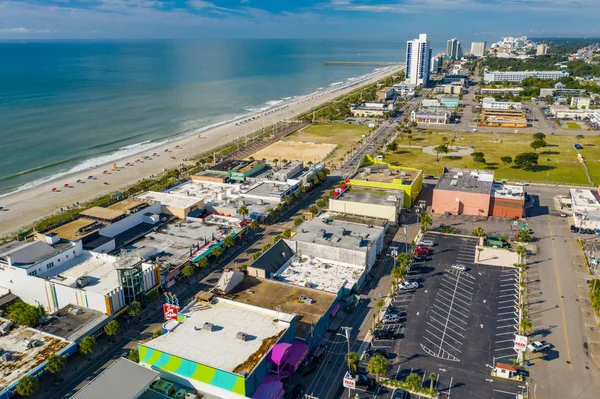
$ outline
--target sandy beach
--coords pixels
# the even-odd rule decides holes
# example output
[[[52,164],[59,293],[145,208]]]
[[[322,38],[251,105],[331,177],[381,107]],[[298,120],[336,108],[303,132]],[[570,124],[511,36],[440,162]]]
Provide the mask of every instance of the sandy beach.
[[[13,234],[29,226],[37,220],[60,211],[60,208],[83,202],[107,193],[121,190],[140,180],[159,173],[164,169],[171,169],[176,167],[186,159],[244,136],[276,121],[292,120],[298,115],[350,91],[373,82],[402,69],[402,64],[395,67],[384,68],[368,75],[364,80],[348,82],[343,85],[329,87],[315,94],[302,97],[277,105],[269,110],[280,108],[280,110],[238,126],[239,119],[204,131],[200,136],[187,137],[122,159],[117,162],[118,169],[113,172],[111,163],[63,177],[37,186],[0,197],[0,204],[4,209],[0,210],[0,235]]]

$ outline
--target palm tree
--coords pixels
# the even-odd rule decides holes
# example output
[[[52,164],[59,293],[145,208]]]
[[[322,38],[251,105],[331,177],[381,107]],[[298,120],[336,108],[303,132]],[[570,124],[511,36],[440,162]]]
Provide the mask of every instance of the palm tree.
[[[133,317],[137,316],[141,313],[142,309],[140,302],[136,301],[133,301],[129,306],[128,308],[128,312],[129,316]]]
[[[523,333],[526,335],[532,334],[531,333],[533,329],[533,326],[531,322],[528,317],[523,317],[521,320],[520,325],[519,325],[521,333]]]
[[[525,258],[527,251],[524,245],[518,245],[516,249],[516,252],[518,256],[519,262],[520,263],[525,263]]]
[[[120,327],[119,323],[115,320],[112,320],[106,324],[104,328],[105,333],[110,337],[113,337],[119,333]]]
[[[258,229],[260,226],[259,227],[259,222],[256,220],[252,220],[249,225],[250,228],[254,230]]]
[[[431,225],[432,225],[432,220],[430,216],[427,212],[424,211],[419,214],[419,216],[421,224],[421,232],[425,233],[427,231],[427,227]]]
[[[139,363],[139,354],[138,350],[135,349],[130,351],[127,357],[130,361],[137,363]]]
[[[248,208],[244,205],[238,209],[238,213],[243,217],[243,220],[245,220],[245,215],[249,214],[248,213]]]
[[[347,363],[349,370],[351,374],[355,372],[356,372],[357,366],[360,359],[360,355],[356,352],[349,352],[347,356]]]
[[[375,374],[378,382],[381,375],[386,375],[389,370],[389,365],[387,360],[382,354],[378,353],[371,357],[367,366],[367,370],[371,373]]]
[[[282,239],[282,235],[281,235],[277,234],[279,235],[274,236],[273,244],[277,243],[278,241]]]
[[[430,388],[430,393],[433,393],[434,383],[436,376],[436,374],[432,372],[429,374]]]
[[[398,266],[392,269],[391,273],[391,277],[395,280],[396,284],[401,281],[406,277],[406,269],[402,267]]]
[[[318,206],[312,205],[309,207],[309,211],[314,215],[318,214],[319,211],[317,207]]]
[[[481,237],[485,235],[485,230],[481,227],[476,227],[473,231],[472,235],[477,237]]]
[[[292,202],[292,198],[288,195],[286,195],[283,199],[286,205],[290,206]]]
[[[262,249],[263,254],[264,253],[269,250],[272,246],[272,244],[265,244]]]
[[[26,375],[22,377],[17,385],[16,390],[17,393],[22,396],[31,396],[36,392],[39,387],[39,381],[34,377]]]
[[[327,201],[325,199],[321,199],[316,202],[317,207],[321,208],[321,209],[326,207],[327,205]]]
[[[66,364],[66,357],[54,354],[48,358],[46,366],[46,370],[50,373],[55,376],[63,370]]]
[[[273,158],[273,164],[274,162],[275,166],[277,166],[279,159],[275,158],[274,160]]]
[[[413,390],[421,386],[422,382],[421,377],[416,373],[410,373],[406,378],[405,383]]]
[[[275,215],[275,211],[272,209],[268,209],[267,212],[268,217],[271,219],[273,219],[274,215]]]
[[[294,220],[294,225],[295,227],[299,227],[304,221],[304,219],[300,217]]]
[[[478,263],[480,259],[481,251],[482,253],[484,249],[480,247],[478,248],[477,249],[477,256],[476,263]]]
[[[400,253],[396,258],[397,263],[398,261],[399,266],[406,268],[410,263],[410,256],[406,253],[402,252],[404,253]]]
[[[292,236],[292,231],[290,229],[286,229],[282,234],[282,237],[288,239]]]
[[[93,337],[89,336],[87,336],[80,341],[79,346],[79,350],[82,354],[87,355],[93,353],[96,347],[96,341]]]
[[[411,146],[411,142],[413,138],[413,135],[412,134],[408,134],[407,136],[408,142],[409,149]]]

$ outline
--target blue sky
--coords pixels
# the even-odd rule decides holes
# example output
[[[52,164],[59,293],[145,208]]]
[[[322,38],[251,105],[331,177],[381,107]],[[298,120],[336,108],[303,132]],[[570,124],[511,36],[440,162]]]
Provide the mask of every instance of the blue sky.
[[[600,36],[600,25],[597,18],[600,13],[600,0],[210,0],[0,0],[0,39],[127,39],[150,38],[350,38],[405,40],[422,33],[428,33],[433,41],[438,42],[456,36],[466,42],[473,40],[495,41],[506,35],[520,35],[553,37]]]

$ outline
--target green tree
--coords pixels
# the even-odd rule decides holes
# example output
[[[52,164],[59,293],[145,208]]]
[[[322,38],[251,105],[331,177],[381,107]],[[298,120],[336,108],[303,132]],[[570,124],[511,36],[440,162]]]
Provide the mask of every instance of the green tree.
[[[576,142],[577,143],[580,141],[578,140],[582,140],[586,137],[580,134],[575,136]]]
[[[283,199],[286,205],[290,206],[292,202],[292,198],[288,195],[286,195]]]
[[[51,374],[55,376],[61,372],[59,371],[62,371],[66,365],[66,357],[57,355],[58,354],[53,354],[55,355],[52,355],[48,358],[46,366],[46,370]]]
[[[16,301],[8,307],[8,318],[21,325],[31,327],[37,325],[40,317],[44,316],[43,308],[33,306],[24,302],[20,301]]]
[[[16,392],[20,395],[25,397],[33,395],[37,391],[39,387],[39,381],[34,377],[26,375],[21,378],[18,383],[16,388]]]
[[[257,252],[253,253],[252,258],[254,262],[256,260],[261,256],[262,252]]]
[[[527,252],[526,247],[522,245],[518,245],[515,252],[517,253],[520,265],[525,260],[525,256]]]
[[[208,266],[208,261],[207,257],[202,257],[204,258],[199,259],[197,263],[196,262],[197,267],[204,269],[205,268]]]
[[[189,279],[193,275],[194,271],[193,267],[190,265],[188,265],[184,267],[181,272],[183,276]]]
[[[504,156],[500,158],[501,161],[504,165],[505,166],[512,163],[513,161],[512,157],[508,156]]]
[[[486,160],[483,152],[475,152],[471,154],[471,156],[473,160],[476,165],[482,163],[486,163]]]
[[[356,373],[358,363],[360,359],[360,355],[358,353],[354,352],[350,352],[347,356],[347,364],[350,372],[352,375],[355,371]]]
[[[258,229],[260,226],[259,222],[256,220],[252,220],[249,225],[250,228],[254,230]]]
[[[84,355],[88,355],[94,352],[96,348],[96,341],[93,337],[89,336],[87,336],[80,341],[79,346],[79,352],[80,352]]]
[[[319,199],[316,203],[317,207],[322,208],[320,209],[327,207],[327,200],[323,199]]]
[[[528,317],[523,317],[519,325],[521,334],[530,335],[533,329],[533,325]]]
[[[433,148],[434,149],[432,150],[436,152],[436,161],[440,162],[439,161],[439,155],[440,153],[447,154],[449,151],[447,146],[445,145],[440,145]]]
[[[222,256],[223,253],[220,247],[215,247],[211,252],[211,256],[215,257],[218,260],[219,257]]]
[[[483,237],[485,234],[485,230],[481,227],[477,227],[473,230],[472,235],[478,237]]]
[[[235,245],[235,241],[232,236],[227,236],[223,241],[223,245],[227,248],[233,247]]]
[[[140,302],[136,301],[133,301],[129,306],[127,311],[129,315],[129,316],[134,317],[139,315],[140,313],[141,315],[142,308]]]
[[[315,205],[311,205],[309,208],[309,211],[314,215],[315,215],[319,213],[319,209]]]
[[[547,144],[545,140],[534,140],[534,141],[530,143],[530,147],[534,149],[534,153],[535,152],[540,148],[543,148],[547,146]]]
[[[292,234],[292,231],[290,229],[286,229],[282,234],[282,237],[286,239],[287,239],[291,238]]]
[[[534,141],[535,140],[544,140],[546,139],[546,135],[544,133],[538,132],[532,135]]]
[[[527,229],[522,229],[517,233],[516,238],[517,241],[527,243],[532,241],[532,240],[529,229],[525,228]]]
[[[421,232],[425,233],[427,231],[427,227],[432,225],[432,220],[430,216],[427,212],[423,211],[419,215],[421,226]]]
[[[282,235],[278,234],[279,235],[275,235],[273,240],[273,244],[277,243],[278,241],[282,239]]]
[[[389,365],[387,359],[381,354],[377,353],[369,359],[367,367],[368,372],[375,374],[378,382],[381,375],[386,375],[389,370]]]
[[[514,160],[515,165],[522,169],[526,170],[532,168],[538,164],[538,160],[539,154],[530,152],[526,153],[522,153],[517,155]]]
[[[263,254],[264,253],[269,250],[272,246],[272,244],[265,244],[262,249]]]
[[[294,225],[295,227],[299,227],[304,221],[304,219],[300,217],[294,220]]]
[[[388,152],[396,152],[398,148],[398,146],[396,142],[394,140],[394,142],[387,144],[386,148]]]
[[[240,214],[243,218],[244,221],[245,219],[245,217],[248,213],[249,212],[247,207],[244,205],[238,209],[238,214]]]
[[[436,378],[436,374],[432,372],[429,375],[430,388],[430,392],[432,395],[434,388],[434,383]]]
[[[416,390],[416,389],[421,387],[422,381],[420,376],[416,373],[410,373],[406,378],[405,382],[412,390]]]
[[[275,215],[275,211],[272,209],[268,209],[267,212],[268,217],[271,219],[273,219],[274,215]]]
[[[391,272],[391,276],[396,282],[397,283],[405,279],[406,275],[406,268],[399,266],[397,266],[393,268]]]
[[[130,361],[137,363],[139,363],[139,354],[138,350],[135,349],[130,351],[127,357]]]
[[[404,268],[407,268],[410,263],[410,257],[407,253],[403,252],[396,257],[397,264]]]
[[[116,336],[119,332],[120,330],[120,326],[117,320],[112,320],[104,326],[104,330],[107,336],[112,337]]]
[[[160,330],[155,331],[152,335],[153,340],[154,339],[159,337],[163,335],[162,330],[158,329]]]
[[[278,210],[276,211],[282,212],[284,209],[284,205],[281,203],[279,203],[276,208]]]

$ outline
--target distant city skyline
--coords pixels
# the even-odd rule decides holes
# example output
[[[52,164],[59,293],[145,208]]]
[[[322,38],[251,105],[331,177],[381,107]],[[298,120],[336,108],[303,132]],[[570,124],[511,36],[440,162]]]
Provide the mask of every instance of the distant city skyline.
[[[594,17],[600,13],[600,2],[585,3],[586,13],[581,13],[581,2],[577,0],[524,0],[509,2],[498,0],[290,0],[282,1],[260,0],[4,0],[0,4],[0,39],[140,39],[163,38],[324,38],[389,39],[391,32],[402,43],[425,29],[433,42],[440,42],[456,36],[464,44],[476,41],[494,42],[503,36],[558,37],[599,37],[600,31]],[[493,21],[503,21],[500,25]]]

